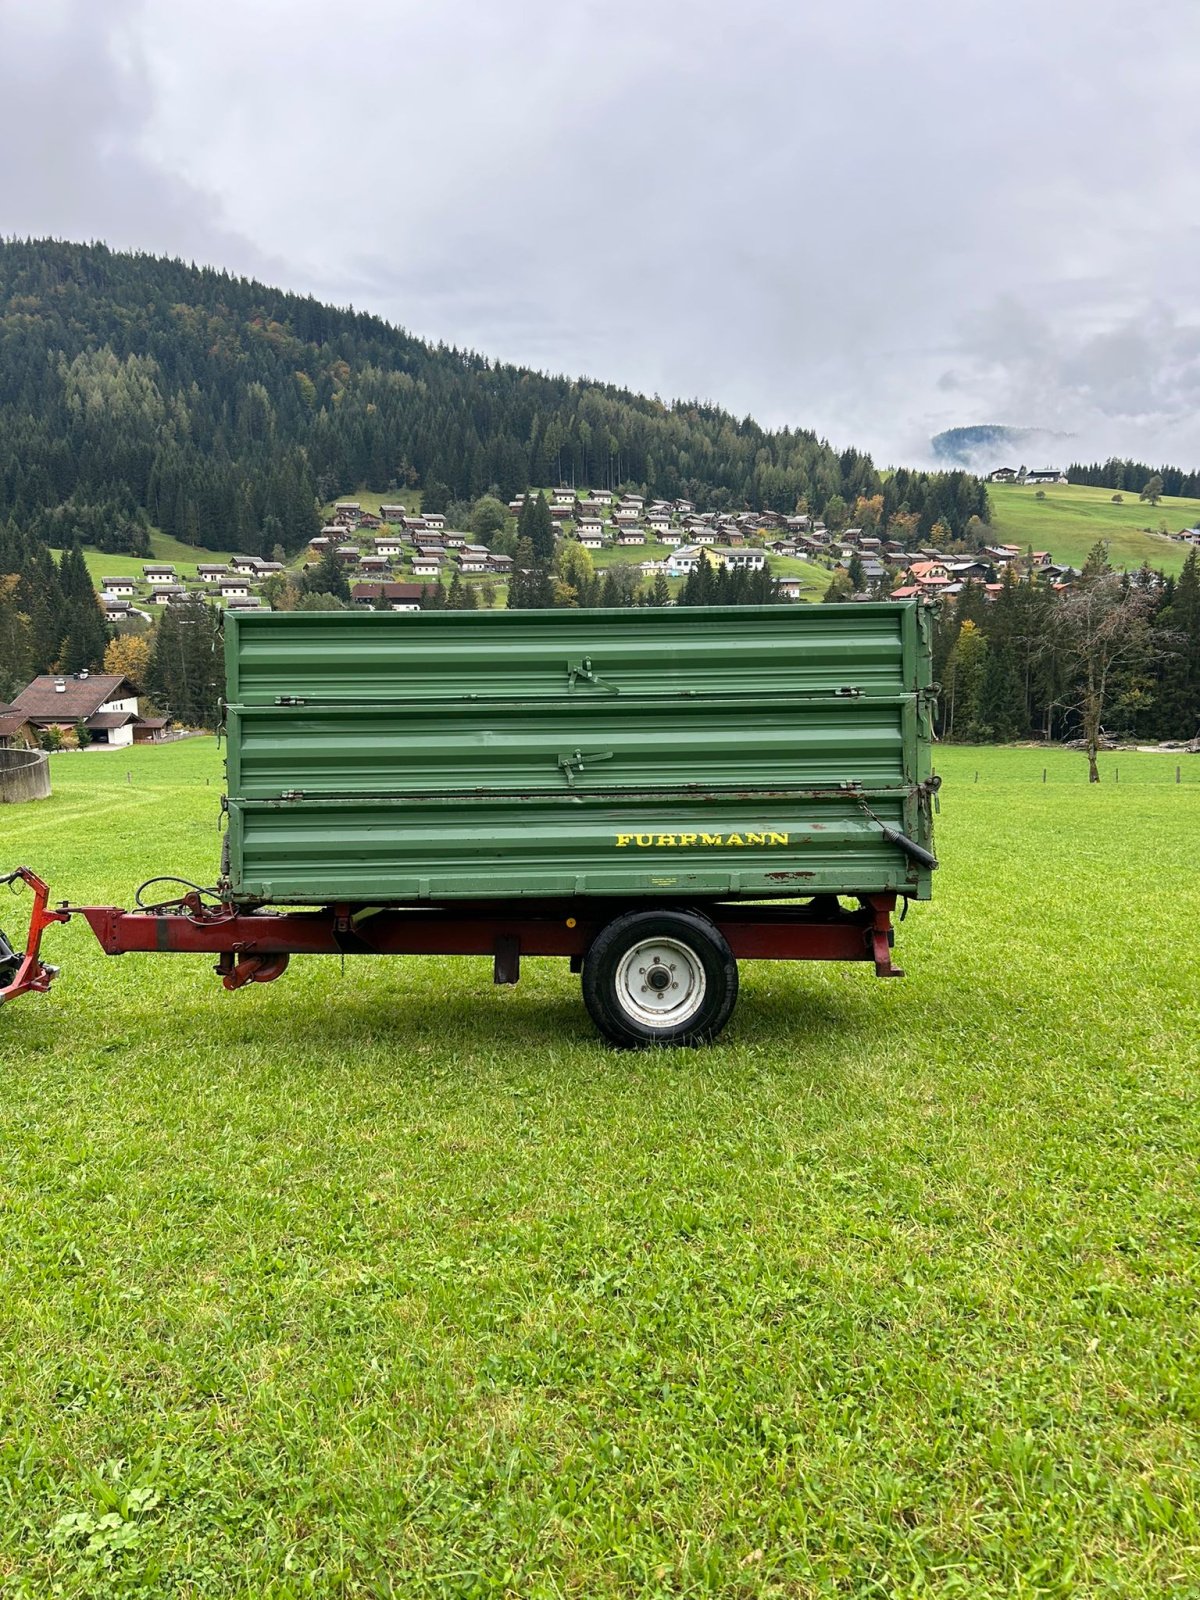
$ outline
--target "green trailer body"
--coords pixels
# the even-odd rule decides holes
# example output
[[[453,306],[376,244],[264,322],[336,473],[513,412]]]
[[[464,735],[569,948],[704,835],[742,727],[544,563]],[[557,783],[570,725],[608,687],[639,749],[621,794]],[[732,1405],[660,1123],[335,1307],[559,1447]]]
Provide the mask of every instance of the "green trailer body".
[[[226,620],[229,849],[226,894],[240,905],[414,904],[561,898],[668,904],[892,893],[915,899],[929,898],[931,673],[928,614],[915,604],[882,604],[473,613],[228,613]]]

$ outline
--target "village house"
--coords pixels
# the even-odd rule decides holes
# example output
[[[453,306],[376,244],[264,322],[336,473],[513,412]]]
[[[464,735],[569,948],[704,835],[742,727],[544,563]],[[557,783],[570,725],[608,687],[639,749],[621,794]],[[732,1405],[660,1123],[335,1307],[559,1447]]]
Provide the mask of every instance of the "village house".
[[[474,545],[466,545],[461,548],[459,555],[459,570],[463,573],[480,573],[488,570],[490,563],[490,554],[486,546]]]
[[[243,596],[235,596],[227,601],[227,610],[241,610],[260,609],[264,608],[263,598],[255,594]]]
[[[624,526],[620,531],[617,542],[620,546],[640,546],[646,544],[646,537],[644,531],[639,527]]]
[[[513,568],[513,558],[505,554],[497,553],[491,553],[489,557],[489,569],[496,574],[509,574]]]
[[[228,577],[219,581],[218,590],[221,600],[226,603],[236,599],[249,597],[251,591],[249,583],[245,578]]]
[[[143,724],[142,740],[160,733],[164,724],[139,717],[137,689],[122,675],[82,672],[72,675],[43,675],[36,678],[13,702],[11,711],[19,713],[39,732],[56,727],[65,735],[81,723],[96,745],[127,747],[139,739],[138,724]]]
[[[462,549],[471,542],[467,533],[455,530],[448,530],[444,533],[443,542],[446,550]]]
[[[382,518],[376,514],[364,512],[360,517],[358,525],[359,531],[370,531],[379,528],[382,524]]]
[[[100,597],[104,600],[122,598],[131,598],[135,593],[136,587],[133,579],[128,577],[101,577],[101,583],[102,593]]]
[[[358,563],[360,570],[366,573],[376,573],[386,571],[389,564],[387,556],[378,553],[362,554]]]
[[[677,548],[683,543],[683,535],[679,530],[669,528],[660,535],[660,542],[669,548]]]
[[[777,592],[784,598],[791,600],[799,600],[803,591],[803,584],[801,579],[796,577],[782,577],[776,580]]]
[[[590,550],[602,549],[604,541],[600,523],[581,525],[578,531],[578,541],[583,548]]]
[[[710,557],[733,571],[762,571],[767,567],[766,557],[761,550],[744,547],[718,547],[710,550]]]
[[[1032,484],[1036,485],[1049,483],[1054,484],[1066,484],[1068,481],[1065,473],[1060,469],[1048,467],[1027,471],[1024,482],[1028,485]]]
[[[143,577],[145,581],[150,583],[161,582],[174,582],[176,577],[174,564],[153,562],[143,565]]]
[[[38,735],[37,730],[26,713],[0,704],[0,748],[9,749],[36,748],[38,743]]]
[[[360,557],[360,551],[357,545],[339,545],[335,553],[339,562],[344,565],[357,565]]]
[[[419,611],[427,594],[427,586],[421,583],[397,581],[357,583],[351,587],[351,600],[356,605],[377,610],[389,610],[397,612],[408,612]]]
[[[134,614],[134,609],[130,600],[121,598],[107,598],[102,596],[102,604],[106,620],[110,625],[130,620]]]
[[[403,550],[403,543],[400,537],[394,534],[376,536],[373,541],[374,554],[390,559],[400,556]]]
[[[445,527],[446,519],[443,513],[423,513],[422,521],[425,528],[440,533]]]
[[[255,576],[258,572],[261,558],[254,556],[236,555],[231,558],[229,565],[233,573],[249,576]]]
[[[588,493],[590,499],[596,502],[599,507],[610,507],[613,501],[613,496],[611,492],[607,490],[590,490]]]
[[[641,519],[641,508],[621,505],[615,512],[613,518],[614,523],[619,526],[627,526],[639,523]]]
[[[361,517],[362,509],[360,502],[337,502],[334,509],[334,522],[357,526]]]
[[[163,606],[177,601],[186,597],[187,592],[184,585],[172,582],[161,582],[150,585],[148,599],[150,604]]]
[[[567,503],[557,502],[549,507],[551,519],[557,523],[561,523],[572,518],[574,514],[574,503]]]
[[[397,524],[403,521],[406,514],[406,506],[398,503],[381,504],[380,511],[381,520],[389,524]]]
[[[417,554],[414,558],[412,564],[413,577],[436,579],[440,577],[442,561],[440,556],[429,554]]]
[[[1010,483],[1015,481],[1018,475],[1016,469],[1009,466],[1005,466],[993,470],[988,476],[988,482]]]
[[[206,563],[197,565],[197,575],[200,580],[206,583],[213,583],[229,575],[229,567],[225,564],[214,563],[210,564]]]

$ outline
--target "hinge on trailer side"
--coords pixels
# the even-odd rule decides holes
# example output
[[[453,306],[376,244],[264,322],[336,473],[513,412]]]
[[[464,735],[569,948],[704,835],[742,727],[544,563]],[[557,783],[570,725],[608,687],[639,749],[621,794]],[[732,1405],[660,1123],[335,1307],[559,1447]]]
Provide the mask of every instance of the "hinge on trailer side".
[[[584,752],[577,750],[572,753],[561,754],[558,758],[557,765],[564,775],[569,786],[574,787],[574,780],[577,773],[581,774],[586,763],[609,760],[613,758],[613,752]]]
[[[618,694],[619,690],[617,686],[608,682],[595,672],[590,656],[576,662],[568,661],[566,667],[568,678],[568,692],[574,691],[577,683],[583,683],[609,694]]]
[[[304,799],[304,790],[296,789],[282,791],[279,797],[281,801],[296,801]]]

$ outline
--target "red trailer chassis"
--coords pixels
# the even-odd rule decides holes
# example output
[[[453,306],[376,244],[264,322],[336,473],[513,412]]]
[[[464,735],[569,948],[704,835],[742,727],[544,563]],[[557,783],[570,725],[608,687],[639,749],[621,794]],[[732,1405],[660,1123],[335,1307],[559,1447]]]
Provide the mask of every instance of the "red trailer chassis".
[[[593,937],[629,904],[596,900],[522,902],[502,907],[493,901],[411,907],[384,907],[338,904],[315,910],[284,911],[228,905],[195,890],[174,901],[131,911],[112,906],[62,906],[49,911],[47,884],[23,867],[0,881],[24,880],[35,893],[25,954],[13,958],[14,976],[0,992],[0,1003],[30,991],[45,992],[58,971],[40,962],[40,942],[46,927],[79,917],[86,921],[106,954],[216,954],[215,970],[228,990],[280,978],[293,955],[474,955],[492,958],[494,982],[511,985],[519,981],[521,956],[565,956],[579,972]],[[800,905],[717,903],[702,907],[724,936],[735,959],[870,961],[879,977],[903,977],[891,957],[894,892],[864,896],[856,909],[846,910],[834,896],[822,896]]]
[[[629,904],[593,900],[530,902],[502,909],[493,901],[407,908],[337,905],[315,910],[279,911],[208,904],[195,892],[175,902],[132,912],[113,907],[63,907],[54,920],[82,916],[107,954],[144,953],[217,954],[216,969],[228,990],[280,977],[292,955],[490,955],[497,984],[517,983],[521,956],[567,956],[577,970],[597,932]],[[728,941],[735,959],[872,961],[879,977],[903,976],[891,959],[893,894],[869,895],[859,909],[845,911],[832,896],[803,905],[715,904],[704,908]]]

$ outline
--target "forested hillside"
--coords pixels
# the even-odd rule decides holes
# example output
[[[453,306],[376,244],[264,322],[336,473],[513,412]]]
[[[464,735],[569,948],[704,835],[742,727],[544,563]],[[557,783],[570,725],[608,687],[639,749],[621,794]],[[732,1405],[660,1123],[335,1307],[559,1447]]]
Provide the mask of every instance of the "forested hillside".
[[[972,516],[987,517],[986,493],[979,481],[962,472],[880,479],[869,457],[851,448],[839,454],[807,430],[768,431],[707,404],[665,404],[608,385],[548,376],[419,340],[371,315],[329,306],[221,272],[93,245],[11,240],[0,242],[0,520],[57,549],[79,542],[114,552],[140,553],[150,525],[204,548],[268,555],[277,544],[294,551],[316,530],[315,505],[358,483],[380,490],[439,484],[463,501],[494,489],[504,500],[531,484],[628,485],[662,497],[687,496],[702,508],[808,509],[819,515],[882,492],[884,517],[902,509],[915,517],[924,536],[940,521],[957,536]]]

